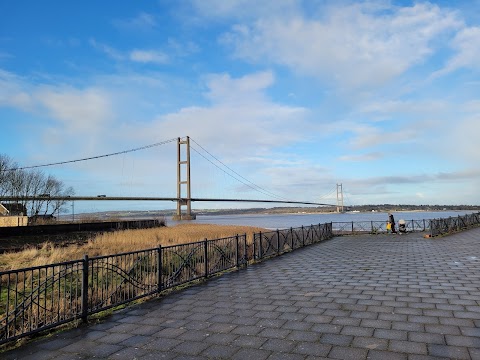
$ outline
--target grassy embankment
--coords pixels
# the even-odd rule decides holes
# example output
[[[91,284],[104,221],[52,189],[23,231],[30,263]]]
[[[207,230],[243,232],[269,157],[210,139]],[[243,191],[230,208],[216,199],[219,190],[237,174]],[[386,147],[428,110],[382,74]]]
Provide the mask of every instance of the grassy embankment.
[[[252,241],[253,232],[267,231],[263,228],[244,226],[201,224],[182,224],[171,227],[165,227],[135,230],[127,230],[115,232],[107,232],[96,236],[84,244],[76,244],[63,247],[46,242],[39,247],[31,247],[21,251],[0,254],[0,271],[50,264],[71,260],[81,259],[86,254],[91,257],[102,255],[107,255],[151,248],[159,246],[165,246],[193,242],[206,239],[215,239],[247,233],[248,242]]]

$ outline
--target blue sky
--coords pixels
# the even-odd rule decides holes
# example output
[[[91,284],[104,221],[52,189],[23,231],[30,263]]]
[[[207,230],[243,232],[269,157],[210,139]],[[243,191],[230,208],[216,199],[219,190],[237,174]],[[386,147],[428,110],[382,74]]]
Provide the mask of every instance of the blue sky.
[[[480,1],[449,2],[371,1],[277,1],[217,0],[81,2],[20,0],[0,2],[0,151],[24,166],[81,158],[129,149],[187,135],[245,178],[286,199],[333,202],[335,183],[342,183],[349,204],[480,204]],[[75,188],[77,195],[176,196],[175,142],[164,146],[112,158],[44,169]],[[195,152],[192,156],[193,197],[254,197]],[[173,204],[159,204],[154,207],[173,207]]]

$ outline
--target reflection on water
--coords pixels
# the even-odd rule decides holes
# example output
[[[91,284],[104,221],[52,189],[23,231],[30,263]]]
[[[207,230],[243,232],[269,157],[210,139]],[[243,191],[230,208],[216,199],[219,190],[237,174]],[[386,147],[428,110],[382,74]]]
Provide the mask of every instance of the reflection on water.
[[[345,213],[341,214],[335,213],[319,214],[277,214],[273,215],[267,214],[229,215],[198,215],[196,220],[190,221],[174,221],[170,218],[167,219],[167,225],[173,225],[184,222],[188,223],[192,223],[228,225],[235,225],[256,226],[271,229],[280,229],[332,222],[372,221],[387,221],[387,212],[363,212],[361,213]],[[408,220],[416,220],[454,217],[472,213],[472,211],[439,211],[437,212],[393,212],[396,222],[401,219]]]

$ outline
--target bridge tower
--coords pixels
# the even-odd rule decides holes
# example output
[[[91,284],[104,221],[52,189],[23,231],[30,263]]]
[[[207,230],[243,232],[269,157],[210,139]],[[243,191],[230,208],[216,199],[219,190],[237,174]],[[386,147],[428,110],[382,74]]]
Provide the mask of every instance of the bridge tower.
[[[188,136],[187,136],[185,141],[180,138],[177,139],[177,200],[177,213],[173,216],[173,220],[194,220],[197,216],[191,212],[191,190],[190,163],[190,140]],[[186,185],[186,197],[182,197],[182,185]],[[185,160],[182,160],[182,144],[185,148],[184,152],[186,157]],[[186,206],[186,212],[182,214],[182,206]],[[186,179],[184,180],[182,175],[186,175]],[[185,169],[182,172],[182,166]]]
[[[343,192],[343,184],[337,184],[337,213],[343,213],[344,211]]]

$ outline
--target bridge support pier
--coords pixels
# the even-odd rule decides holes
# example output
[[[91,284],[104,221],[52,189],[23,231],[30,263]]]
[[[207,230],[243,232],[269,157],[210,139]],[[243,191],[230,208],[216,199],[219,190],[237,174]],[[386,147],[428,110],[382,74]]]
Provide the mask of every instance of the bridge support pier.
[[[190,140],[187,135],[186,140],[177,139],[177,206],[177,210],[176,215],[173,216],[173,220],[192,220],[196,219],[196,215],[192,213],[191,209],[191,205],[190,166]],[[185,153],[186,159],[182,161],[182,156],[181,145],[185,145],[186,148]],[[187,196],[185,199],[182,195],[182,185],[186,185]],[[182,180],[182,166],[186,166],[185,167],[186,180]],[[182,206],[186,206],[187,208],[185,213],[182,213]]]

